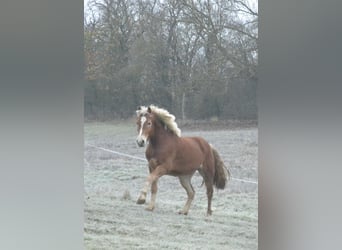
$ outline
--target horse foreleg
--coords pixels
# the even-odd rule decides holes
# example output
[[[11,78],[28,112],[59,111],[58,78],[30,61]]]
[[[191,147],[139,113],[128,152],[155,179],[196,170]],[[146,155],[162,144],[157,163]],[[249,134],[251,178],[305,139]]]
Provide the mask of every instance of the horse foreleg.
[[[159,178],[167,172],[164,167],[158,166],[147,178],[147,180],[143,189],[142,190],[140,195],[137,201],[137,204],[144,204],[146,200],[147,191],[151,185],[151,201],[148,207],[147,206],[147,210],[152,210],[154,209],[156,196],[157,190],[157,182]]]
[[[148,189],[151,184],[152,180],[151,181],[152,177],[151,174],[150,174],[147,179],[143,188],[141,191],[140,195],[137,201],[137,204],[144,204],[146,202],[146,198]]]
[[[158,189],[157,185],[157,181],[154,181],[151,186],[151,200],[147,208],[146,209],[146,210],[153,211],[154,207],[155,207],[155,203],[157,191]]]
[[[136,203],[139,204],[145,204],[146,201],[147,191],[149,185],[148,181],[146,181],[145,186],[142,190],[140,195]],[[149,165],[148,166],[150,175],[152,171],[153,170],[151,166]]]
[[[194,198],[195,192],[191,184],[191,177],[193,176],[189,175],[191,176],[180,176],[179,179],[181,184],[186,191],[187,193],[188,198],[186,203],[184,207],[179,213],[180,214],[182,214],[187,215],[191,204]]]

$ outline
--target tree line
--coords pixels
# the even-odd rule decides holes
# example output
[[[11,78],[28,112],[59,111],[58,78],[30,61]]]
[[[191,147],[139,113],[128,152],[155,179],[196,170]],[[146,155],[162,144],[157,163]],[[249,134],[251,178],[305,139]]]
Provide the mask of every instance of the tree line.
[[[86,120],[98,119],[104,120],[130,117],[138,105],[156,104],[167,109],[179,119],[257,119],[256,93],[257,81],[257,66],[258,14],[255,6],[245,0],[89,0],[85,10],[84,27],[85,73],[86,78],[84,111]]]

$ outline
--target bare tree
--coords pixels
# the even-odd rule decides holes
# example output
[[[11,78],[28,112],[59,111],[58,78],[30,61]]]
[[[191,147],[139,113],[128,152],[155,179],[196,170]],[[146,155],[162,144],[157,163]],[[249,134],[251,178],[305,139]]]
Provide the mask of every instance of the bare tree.
[[[86,75],[88,82],[86,93],[86,114],[105,119],[125,116],[140,103],[154,103],[165,107],[182,118],[207,118],[214,115],[220,118],[256,118],[256,104],[258,17],[257,9],[244,0],[204,0],[198,1],[186,0],[90,0],[89,9],[85,16],[85,41]]]

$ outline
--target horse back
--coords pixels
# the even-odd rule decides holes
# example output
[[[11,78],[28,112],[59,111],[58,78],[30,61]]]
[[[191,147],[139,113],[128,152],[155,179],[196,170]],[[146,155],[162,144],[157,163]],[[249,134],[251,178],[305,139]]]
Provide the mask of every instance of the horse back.
[[[209,144],[204,138],[200,137],[182,137],[182,142],[191,150],[195,150],[195,148],[197,148],[202,152],[200,153],[206,154],[209,150],[210,152],[210,146]]]
[[[206,160],[212,156],[211,148],[209,144],[206,140],[201,137],[181,137],[180,140],[177,155],[178,158],[184,159],[195,164],[203,164]]]

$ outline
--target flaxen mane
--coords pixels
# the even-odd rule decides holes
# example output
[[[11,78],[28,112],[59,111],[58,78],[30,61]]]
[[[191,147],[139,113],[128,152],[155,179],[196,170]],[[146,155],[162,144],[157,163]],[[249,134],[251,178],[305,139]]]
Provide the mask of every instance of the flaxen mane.
[[[178,127],[177,123],[175,121],[175,116],[171,114],[166,110],[158,107],[154,105],[150,105],[149,107],[151,110],[162,122],[169,130],[179,137],[181,137],[181,131]],[[139,110],[136,111],[136,112],[138,116],[147,113],[148,107],[142,106],[141,106]]]

